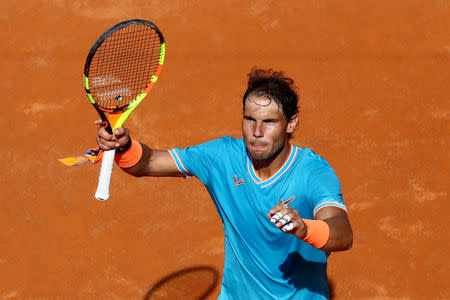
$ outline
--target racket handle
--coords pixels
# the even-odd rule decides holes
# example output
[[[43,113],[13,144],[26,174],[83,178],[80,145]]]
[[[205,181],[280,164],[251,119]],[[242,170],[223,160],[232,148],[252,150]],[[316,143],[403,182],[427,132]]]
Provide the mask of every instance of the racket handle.
[[[104,151],[103,155],[101,168],[99,178],[97,190],[95,194],[95,198],[102,201],[108,200],[110,195],[109,191],[115,155],[115,149],[112,150]]]

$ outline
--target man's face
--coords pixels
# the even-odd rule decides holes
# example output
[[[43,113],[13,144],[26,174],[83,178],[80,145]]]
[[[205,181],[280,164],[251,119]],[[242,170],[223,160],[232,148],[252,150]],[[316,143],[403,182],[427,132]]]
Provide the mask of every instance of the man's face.
[[[264,96],[249,95],[245,102],[243,114],[242,127],[244,142],[253,159],[256,160],[267,160],[279,153],[288,142],[288,134],[293,132],[297,124],[297,119],[295,116],[289,123],[286,119],[281,109],[275,102]]]

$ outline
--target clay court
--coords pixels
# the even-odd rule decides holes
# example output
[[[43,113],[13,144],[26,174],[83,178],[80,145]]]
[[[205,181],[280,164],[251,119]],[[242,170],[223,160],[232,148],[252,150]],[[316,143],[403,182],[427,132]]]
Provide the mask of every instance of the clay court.
[[[450,29],[450,2],[445,0],[417,1],[280,1],[262,0],[138,1],[7,1],[0,2],[1,72],[0,88],[2,92],[0,178],[0,299],[216,299],[219,294],[223,262],[223,234],[219,217],[206,190],[197,179],[132,178],[115,167],[110,200],[103,202],[94,199],[100,165],[65,166],[56,159],[81,154],[96,145],[94,120],[98,117],[84,93],[82,72],[86,56],[92,44],[104,30],[122,20],[140,18],[151,20],[162,30],[167,43],[166,62],[155,88],[126,123],[135,138],[157,149],[188,146],[226,135],[241,138],[241,99],[246,87],[247,74],[253,66],[283,70],[296,80],[301,100],[301,121],[293,140],[294,144],[312,149],[327,159],[340,179],[354,233],[354,245],[351,251],[332,254],[328,261],[329,285],[332,299],[450,299],[448,215],[449,211]]]

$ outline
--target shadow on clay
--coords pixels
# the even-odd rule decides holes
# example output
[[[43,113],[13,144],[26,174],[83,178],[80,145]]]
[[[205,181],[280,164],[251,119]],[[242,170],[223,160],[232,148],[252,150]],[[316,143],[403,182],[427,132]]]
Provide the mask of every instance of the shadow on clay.
[[[143,298],[143,300],[168,299],[183,299],[202,300],[207,299],[208,296],[211,295],[219,283],[220,277],[220,273],[215,268],[208,266],[195,266],[177,271],[168,275],[161,279],[153,285]]]
[[[182,299],[203,300],[208,298],[214,291],[219,284],[220,274],[218,270],[209,266],[195,266],[177,271],[166,276],[155,283],[149,290],[143,298],[143,300],[170,299]],[[335,299],[335,284],[332,279],[328,278],[329,299]],[[297,256],[292,256],[297,259]]]

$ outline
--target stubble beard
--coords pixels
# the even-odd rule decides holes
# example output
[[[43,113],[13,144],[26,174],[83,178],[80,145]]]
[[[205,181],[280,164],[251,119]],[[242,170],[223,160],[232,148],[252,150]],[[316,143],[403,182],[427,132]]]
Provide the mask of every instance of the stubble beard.
[[[267,153],[267,154],[260,156],[256,155],[249,150],[249,147],[247,147],[247,151],[249,152],[253,162],[254,166],[263,167],[270,165],[270,163],[274,161],[283,150],[285,146],[284,142],[276,151]]]

